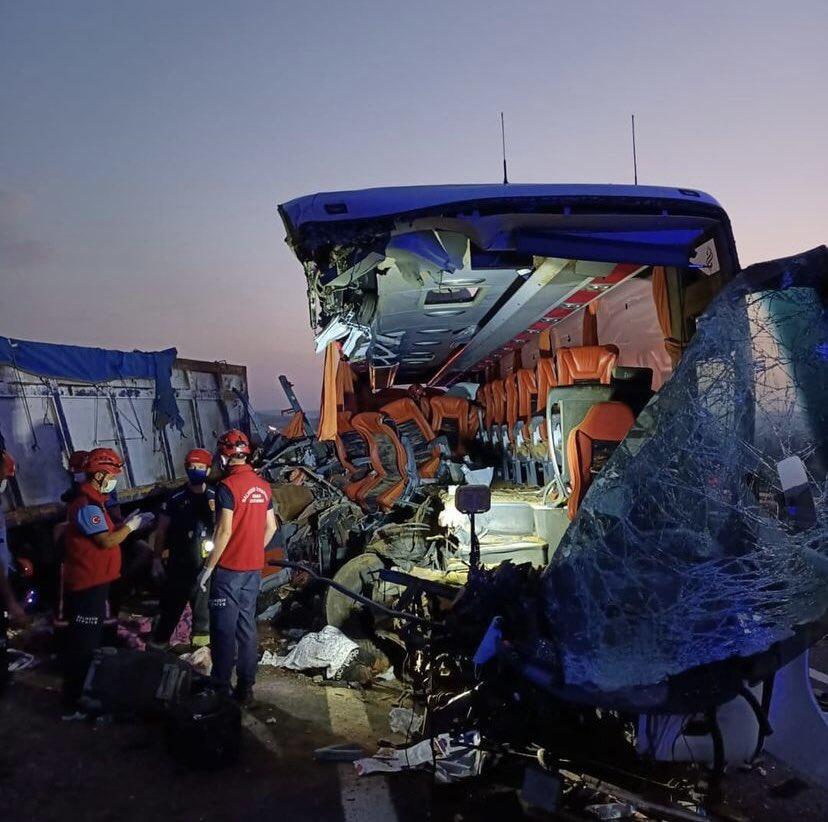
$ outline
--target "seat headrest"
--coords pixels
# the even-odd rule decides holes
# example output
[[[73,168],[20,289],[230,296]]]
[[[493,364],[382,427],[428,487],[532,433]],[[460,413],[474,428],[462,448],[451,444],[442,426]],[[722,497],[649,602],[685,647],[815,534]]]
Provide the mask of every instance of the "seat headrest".
[[[441,418],[452,417],[464,418],[469,415],[470,407],[470,401],[464,398],[453,396],[442,396],[438,397],[432,397],[430,401],[433,413],[439,413]]]
[[[586,346],[558,349],[558,385],[563,386],[574,385],[581,382],[595,382],[603,384],[610,384],[612,370],[615,365],[618,355],[617,346]]]

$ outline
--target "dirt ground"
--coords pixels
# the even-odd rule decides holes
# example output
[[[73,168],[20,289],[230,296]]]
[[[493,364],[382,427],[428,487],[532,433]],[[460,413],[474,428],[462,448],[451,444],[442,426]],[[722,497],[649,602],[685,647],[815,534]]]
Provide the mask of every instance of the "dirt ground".
[[[351,764],[315,763],[312,751],[324,745],[355,741],[371,754],[379,740],[404,741],[389,731],[388,712],[402,696],[396,684],[362,691],[344,687],[323,687],[301,675],[261,666],[255,705],[245,713],[243,748],[239,764],[222,771],[206,773],[190,770],[176,762],[166,750],[163,729],[159,724],[60,722],[57,672],[49,662],[19,675],[0,702],[0,820],[44,822],[125,822],[155,820],[220,822],[243,819],[375,821],[520,819],[525,817],[514,795],[479,793],[474,785],[435,788],[426,772],[358,778]],[[819,821],[828,820],[828,792],[795,780],[790,772],[767,756],[755,768],[729,772],[725,780],[726,818],[756,822]]]

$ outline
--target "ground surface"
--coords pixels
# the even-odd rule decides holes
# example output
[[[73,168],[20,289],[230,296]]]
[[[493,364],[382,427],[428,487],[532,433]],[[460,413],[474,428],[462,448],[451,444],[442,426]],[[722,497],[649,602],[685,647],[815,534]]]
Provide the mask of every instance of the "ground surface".
[[[194,772],[176,763],[167,752],[161,727],[156,724],[113,724],[61,723],[59,715],[56,672],[47,663],[20,675],[0,702],[0,821],[121,822],[156,820],[335,820],[345,822],[379,822],[387,820],[450,820],[517,819],[523,817],[513,797],[500,803],[496,797],[479,802],[470,811],[467,802],[475,788],[433,789],[429,775],[420,773],[358,778],[351,764],[314,763],[313,749],[334,743],[356,742],[372,753],[378,740],[403,741],[388,730],[387,713],[400,697],[400,688],[391,686],[362,691],[341,687],[322,687],[302,675],[261,667],[256,703],[245,715],[244,744],[240,761],[234,768],[212,773]],[[797,782],[787,783],[793,796],[775,797],[773,789],[793,776],[767,756],[753,770],[729,772],[725,785],[729,818],[767,822],[828,820],[828,792]]]

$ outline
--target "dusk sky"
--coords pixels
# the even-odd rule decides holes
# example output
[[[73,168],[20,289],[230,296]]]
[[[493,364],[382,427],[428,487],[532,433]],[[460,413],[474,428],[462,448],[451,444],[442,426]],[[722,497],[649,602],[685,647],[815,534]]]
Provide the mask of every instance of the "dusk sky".
[[[301,268],[284,243],[277,203],[321,190],[424,183],[497,182],[501,174],[499,112],[505,110],[512,182],[631,182],[629,113],[637,114],[640,183],[702,188],[729,210],[742,264],[794,253],[828,241],[828,2],[531,2],[350,0],[334,2],[0,2],[0,334],[28,339],[130,349],[177,347],[182,356],[247,364],[253,401],[259,409],[284,406],[275,375],[288,372],[311,410],[317,405],[321,359],[314,358]]]

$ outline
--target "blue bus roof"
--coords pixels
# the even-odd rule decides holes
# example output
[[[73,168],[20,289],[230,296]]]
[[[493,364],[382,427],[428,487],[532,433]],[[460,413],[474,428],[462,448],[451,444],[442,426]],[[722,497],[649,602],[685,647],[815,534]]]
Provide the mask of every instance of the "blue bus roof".
[[[431,209],[455,204],[481,202],[488,200],[590,199],[610,201],[627,200],[655,200],[686,204],[702,204],[721,210],[720,204],[708,194],[689,188],[600,184],[454,184],[372,188],[359,190],[318,193],[293,199],[279,206],[289,232],[299,232],[304,225],[311,223],[332,223],[384,217]]]

